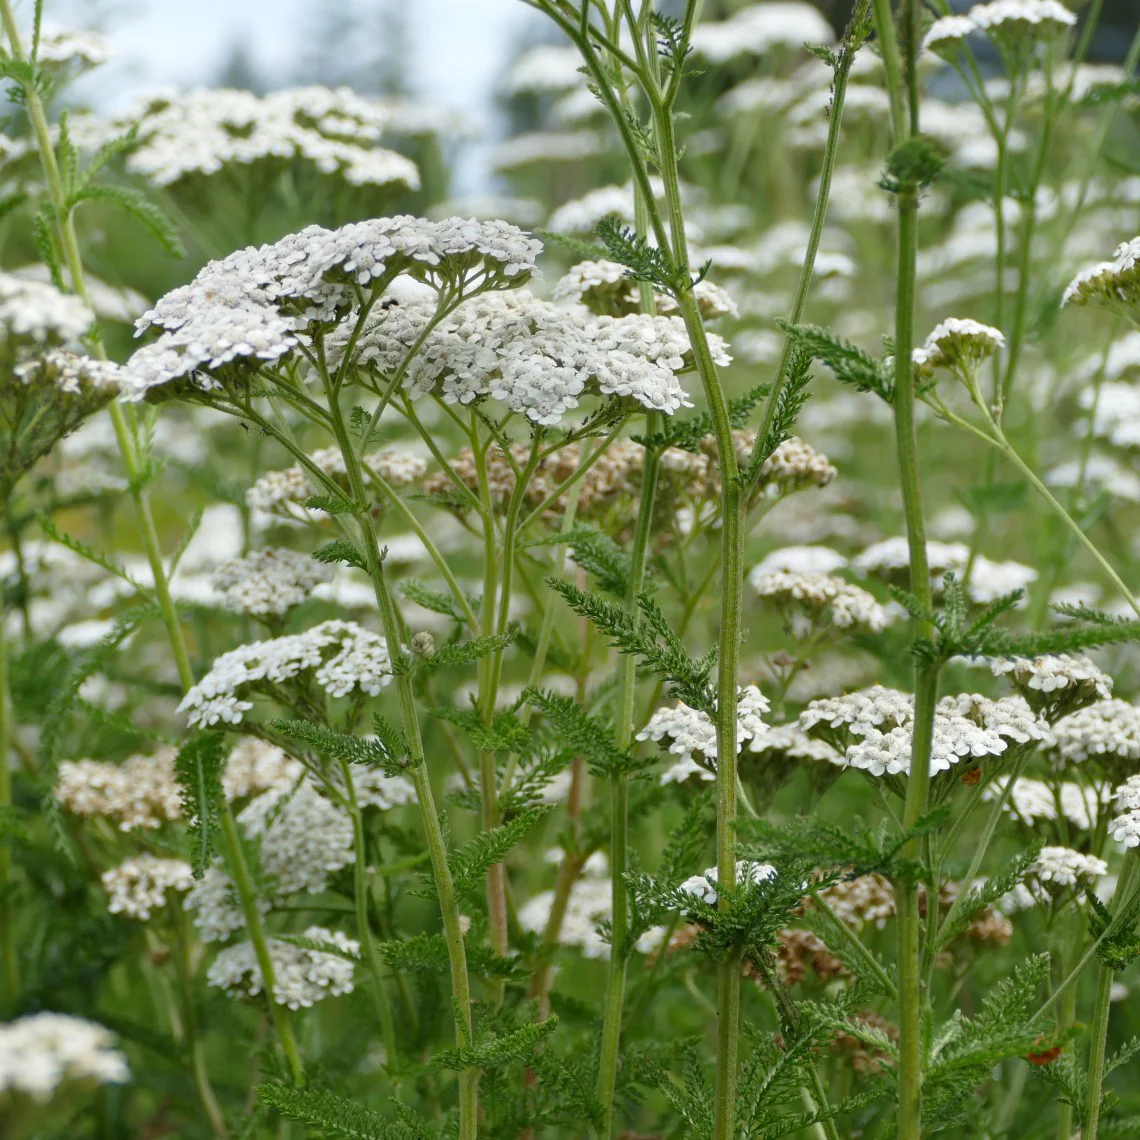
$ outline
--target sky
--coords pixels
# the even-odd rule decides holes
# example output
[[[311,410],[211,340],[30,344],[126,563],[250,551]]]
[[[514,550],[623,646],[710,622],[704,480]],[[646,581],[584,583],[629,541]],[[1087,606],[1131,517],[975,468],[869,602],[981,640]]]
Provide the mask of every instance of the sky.
[[[143,85],[191,86],[208,82],[230,56],[236,42],[244,45],[259,72],[271,80],[276,73],[292,73],[303,47],[304,29],[311,27],[314,11],[351,0],[46,0],[46,18],[57,23],[96,24],[110,37],[116,49],[116,59],[100,77],[90,97],[101,102],[104,88],[124,96]],[[492,129],[489,98],[507,64],[513,38],[537,17],[521,0],[404,0],[411,63],[407,73],[416,93],[456,109],[473,119],[477,134],[485,138]],[[461,178],[464,190],[476,189],[487,173],[468,162]],[[31,0],[24,0],[19,6],[30,20]]]

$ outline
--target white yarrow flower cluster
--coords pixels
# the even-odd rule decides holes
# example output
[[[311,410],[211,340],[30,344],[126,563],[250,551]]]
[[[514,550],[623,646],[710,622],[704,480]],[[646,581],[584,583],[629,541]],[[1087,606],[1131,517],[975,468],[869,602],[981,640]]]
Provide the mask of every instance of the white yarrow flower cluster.
[[[60,396],[80,396],[99,393],[109,399],[119,393],[127,379],[123,366],[114,362],[77,354],[61,348],[54,348],[16,366],[14,376],[25,385],[47,387]]]
[[[207,264],[191,283],[169,292],[135,324],[138,332],[160,330],[158,339],[135,352],[127,366],[131,384],[129,398],[142,399],[152,388],[185,378],[206,391],[219,385],[208,372],[237,365],[257,367],[285,356],[298,345],[312,322],[333,323],[355,305],[354,286],[366,289],[374,282],[404,274],[437,288],[462,279],[467,290],[512,287],[531,276],[541,243],[509,224],[449,218],[439,222],[399,215],[353,223],[332,231],[315,225],[259,248],[249,247]]]
[[[1069,889],[1090,884],[1107,873],[1107,864],[1103,859],[1061,846],[1044,846],[1028,873],[1031,888],[1038,885],[1050,894],[1063,889]]]
[[[680,890],[712,906],[717,904],[719,883],[717,867],[713,866],[698,875],[691,876],[680,885]],[[737,887],[748,885],[758,885],[775,877],[777,873],[776,868],[770,864],[746,860],[738,860],[735,864],[735,879]]]
[[[1140,709],[1122,700],[1114,699],[1100,701],[1062,718],[1054,727],[1057,760],[1062,765],[1083,763],[1093,760],[1116,760],[1132,763],[1140,759]]]
[[[76,342],[89,330],[94,318],[92,312],[77,296],[64,293],[49,282],[39,281],[0,271],[0,346],[9,349],[32,346],[43,347]]]
[[[759,573],[754,570],[750,576],[750,583],[757,596],[785,613],[796,636],[807,637],[815,628],[829,626],[842,630],[852,630],[868,633],[880,633],[889,623],[889,613],[870,593],[838,576],[823,574],[804,574],[787,571],[774,571]]]
[[[165,906],[170,893],[190,891],[195,884],[192,869],[187,861],[144,854],[126,860],[118,866],[102,874],[101,882],[109,897],[108,910],[114,914],[122,914],[144,921],[151,917],[152,912]]]
[[[1098,789],[1068,781],[1063,782],[1055,788],[1042,780],[1020,776],[1013,784],[1004,808],[1005,812],[1031,827],[1042,821],[1049,822],[1062,818],[1072,827],[1084,832],[1092,832],[1104,804]],[[1008,786],[1009,776],[999,776],[983,790],[982,797],[987,802],[997,800]]]
[[[193,915],[192,922],[204,942],[220,942],[228,940],[231,935],[245,928],[246,920],[232,880],[219,863],[207,868],[202,878],[194,883],[184,902],[184,909]],[[260,913],[267,913],[269,906],[268,900],[259,896],[255,902]]]
[[[65,761],[61,763],[54,793],[59,803],[76,815],[106,817],[114,821],[121,831],[152,830],[182,818],[181,796],[174,774],[175,748],[164,747],[152,755],[134,755],[121,764],[91,760]]]
[[[391,108],[386,101],[366,98],[345,87],[335,89],[313,86],[276,91],[262,96],[249,91],[221,88],[205,88],[182,92],[160,92],[142,97],[126,114],[106,124],[80,124],[83,135],[115,137],[137,122],[137,138],[128,152],[127,169],[163,187],[174,186],[192,176],[211,177],[227,167],[249,166],[259,162],[304,161],[326,175],[337,175],[351,186],[385,187],[395,185],[418,190],[421,181],[414,161],[377,143],[394,122]]]
[[[551,296],[556,303],[580,303],[594,313],[618,316],[639,312],[640,296],[638,284],[628,276],[626,267],[616,262],[602,259],[581,262],[573,266],[554,286]],[[727,290],[705,278],[693,285],[693,295],[705,320],[738,315],[737,305]],[[678,308],[675,300],[667,294],[655,293],[657,312],[662,315],[674,315]]]
[[[294,517],[309,515],[303,503],[317,493],[317,488],[300,464],[263,474],[245,493],[246,502],[252,509]],[[419,481],[427,472],[427,462],[420,456],[402,449],[388,449],[364,455],[361,463],[366,472],[373,471],[394,489],[399,489]],[[339,446],[316,450],[308,456],[309,461],[326,474],[343,478],[348,472]]]
[[[335,948],[336,952],[304,948],[278,938],[267,938],[267,942],[274,975],[274,1000],[294,1010],[311,1007],[323,998],[351,993],[354,987],[354,958],[359,957],[360,944],[343,933],[312,925],[299,936],[306,941],[327,944]],[[252,942],[241,942],[220,952],[206,974],[209,984],[225,990],[232,996],[255,997],[263,991],[263,979]]]
[[[1136,267],[1140,257],[1140,236],[1118,245],[1112,259],[1098,263],[1079,272],[1064,291],[1061,302],[1062,306],[1069,304],[1081,305],[1093,302],[1114,307],[1140,305],[1140,270]]]
[[[110,41],[104,36],[94,30],[57,27],[44,27],[41,31],[37,42],[36,61],[38,67],[65,68],[78,71],[100,66],[108,61],[114,53]]]
[[[280,748],[255,737],[242,737],[229,754],[223,775],[223,788],[226,799],[230,802],[273,789],[292,786],[300,779],[303,769],[300,762],[290,757]]]
[[[717,63],[722,63],[742,53],[763,58],[779,48],[801,51],[805,43],[831,44],[835,39],[833,29],[815,7],[800,0],[777,0],[773,2],[748,4],[736,11],[726,20],[700,23],[693,30],[691,41],[694,53]]]
[[[937,368],[944,368],[969,381],[983,361],[1006,343],[1000,330],[971,319],[949,318],[936,325],[922,346],[914,349],[912,355],[916,373],[920,376],[930,376]]]
[[[285,896],[299,892],[318,893],[326,888],[330,875],[353,862],[353,824],[348,814],[318,792],[309,778],[304,780],[294,789],[280,788],[267,791],[250,802],[236,818],[245,836],[258,844],[260,866],[269,880],[276,895]]]
[[[986,605],[1015,590],[1025,588],[1037,579],[1037,571],[1032,567],[1013,561],[996,562],[979,554],[974,560],[966,591],[971,603]],[[859,575],[873,575],[895,584],[905,584],[909,575],[909,548],[906,536],[895,536],[870,545],[852,559],[850,565]],[[960,580],[970,562],[970,548],[963,543],[931,541],[926,546],[932,588],[936,594],[942,591],[944,574],[952,571]]]
[[[825,698],[811,702],[799,716],[800,726],[844,746],[846,766],[862,769],[874,776],[893,776],[909,774],[913,731],[913,696],[877,685],[839,698]],[[972,693],[943,697],[935,711],[930,767],[932,777],[967,759],[980,759],[1003,754],[1010,744],[1050,743],[1049,728],[1020,696],[992,700]]]
[[[1055,35],[1076,24],[1077,16],[1057,0],[992,0],[988,3],[976,4],[970,9],[967,17],[977,28],[986,32],[994,38],[1007,41]]]
[[[1007,676],[1034,708],[1050,711],[1074,711],[1081,706],[1112,698],[1113,680],[1086,657],[1050,654],[1029,658],[999,658],[991,661],[991,670],[995,676]]]
[[[211,577],[211,586],[222,595],[223,606],[232,612],[260,617],[284,615],[289,609],[303,602],[317,585],[330,579],[332,575],[331,569],[309,556],[287,548],[269,548],[217,566]]]
[[[818,574],[832,574],[846,567],[849,561],[846,557],[829,547],[821,545],[799,545],[780,548],[769,553],[750,571],[750,579],[771,573],[784,572],[803,575]]]
[[[179,707],[192,727],[211,727],[220,723],[236,725],[253,706],[251,697],[262,684],[280,685],[308,673],[315,684],[333,697],[342,697],[356,690],[374,697],[391,681],[391,663],[385,639],[353,623],[332,619],[300,633],[241,646],[216,659],[210,671],[186,694]]]
[[[935,20],[927,32],[922,42],[922,48],[944,57],[951,59],[969,36],[980,29],[968,16],[947,16]]]
[[[629,397],[648,408],[670,413],[692,404],[676,376],[692,367],[691,347],[681,318],[635,314],[621,316],[593,315],[581,306],[557,306],[522,290],[508,293],[490,293],[470,298],[423,336],[435,314],[434,301],[411,298],[374,311],[365,330],[355,343],[355,360],[386,375],[392,373],[417,343],[423,342],[406,371],[413,396],[435,391],[446,403],[470,404],[488,396],[541,424],[555,424],[588,393]],[[350,332],[343,326],[331,339],[331,358],[335,361]],[[715,361],[726,365],[730,359],[720,338],[709,336]]]
[[[47,1102],[65,1080],[90,1080],[102,1084],[123,1084],[131,1079],[126,1057],[115,1045],[115,1038],[106,1028],[88,1020],[61,1013],[40,1012],[0,1025],[0,1094],[7,1092],[22,1093],[39,1102]]]
[[[1121,814],[1112,820],[1109,826],[1109,833],[1114,840],[1128,848],[1140,846],[1140,776],[1135,775],[1130,777],[1114,792],[1114,798]]]
[[[661,775],[661,783],[684,782],[689,776],[696,775],[703,780],[715,780],[715,765],[717,757],[716,726],[706,712],[694,709],[679,701],[676,705],[659,708],[635,738],[641,741],[667,742],[668,753],[678,756],[680,760]],[[737,710],[737,752],[741,751],[747,742],[754,748],[769,730],[762,717],[769,709],[769,702],[757,686],[749,685],[739,690]]]

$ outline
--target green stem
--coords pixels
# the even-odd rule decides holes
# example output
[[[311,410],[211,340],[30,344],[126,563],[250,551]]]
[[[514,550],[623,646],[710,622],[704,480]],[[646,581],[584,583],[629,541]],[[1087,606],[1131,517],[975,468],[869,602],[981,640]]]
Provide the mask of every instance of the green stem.
[[[866,946],[855,931],[850,928],[830,906],[819,892],[811,894],[812,901],[827,918],[827,924],[834,932],[840,940],[844,941],[867,971],[874,975],[885,995],[893,1000],[898,1001],[898,992],[894,981],[888,974],[876,957]]]
[[[1100,1116],[1107,1045],[1107,1037],[1114,972],[1112,967],[1102,962],[1099,968],[1096,998],[1090,1028],[1090,1048],[1084,1121],[1081,1136],[1082,1140],[1096,1140]],[[1118,915],[1128,903],[1132,884],[1140,864],[1140,855],[1134,847],[1127,850],[1114,895],[1115,909]]]
[[[287,1060],[294,1083],[298,1085],[303,1083],[303,1067],[293,1033],[288,1010],[276,1000],[275,973],[261,916],[257,903],[256,891],[245,855],[242,839],[231,808],[227,803],[221,814],[221,819],[228,866],[231,872],[262,979],[262,989],[277,1036]]]
[[[372,933],[368,910],[368,868],[363,815],[357,797],[351,766],[342,759],[340,765],[346,791],[345,799],[353,823],[354,837],[354,905],[358,934],[368,969],[372,977],[385,1047],[385,1067],[391,1071],[397,1061],[397,1046],[392,1009],[375,940]]]
[[[838,150],[840,131],[849,76],[859,44],[853,40],[855,21],[866,13],[866,0],[862,0],[853,16],[840,48],[834,74],[832,101],[829,113],[828,130],[808,243],[793,304],[788,319],[788,325],[800,324],[810,291],[816,257],[826,221],[831,186]],[[794,343],[790,334],[786,334],[774,381],[766,403],[763,419],[756,438],[756,448],[762,447],[772,425],[791,359]]]
[[[628,778],[626,772],[616,771],[610,777],[611,825],[610,867],[612,894],[612,930],[596,1094],[603,1111],[602,1137],[608,1138],[613,1132],[614,1098],[622,1027],[629,949],[627,873],[628,867]],[[626,598],[627,608],[636,613],[637,598],[643,589],[653,517],[660,459],[659,450],[646,449],[634,539],[630,553],[629,587]],[[616,705],[616,744],[622,750],[629,748],[635,732],[636,663],[633,655],[623,655],[619,660]],[[634,198],[640,232],[646,232],[646,216],[654,205],[639,194]],[[660,416],[653,412],[646,415],[646,433],[649,437],[660,430]],[[654,312],[652,292],[642,290],[641,309]]]
[[[917,229],[917,188],[907,186],[897,195],[898,221],[898,255],[895,339],[895,428],[910,560],[910,590],[928,610],[932,600],[926,546],[915,421],[916,395],[912,364],[916,287]],[[917,881],[896,884],[899,988],[898,1140],[918,1140],[921,1135],[921,1094],[923,1075],[922,1023],[925,998],[922,973],[921,922]],[[906,59],[900,51],[889,0],[874,0],[875,22],[886,74],[892,114],[893,145],[897,148],[909,141],[917,127],[918,108],[911,89],[909,115],[904,84],[913,78],[915,65],[914,0],[903,0]],[[915,673],[915,715],[903,816],[903,830],[910,830],[927,811],[934,715],[938,688],[938,667],[918,664]],[[923,851],[921,841],[911,840],[903,849],[904,856],[917,860]],[[927,622],[915,622],[918,636],[928,634]]]
[[[3,840],[0,844],[0,958],[2,965],[0,1009],[7,1018],[13,1016],[17,1006],[20,986],[14,924],[11,843]],[[7,611],[0,607],[0,813],[6,813],[12,807],[12,783],[11,762],[12,714],[9,677],[6,623]]]
[[[174,954],[175,967],[183,1004],[183,1036],[190,1058],[190,1068],[196,1090],[212,1132],[222,1140],[228,1136],[228,1131],[209,1078],[203,1043],[198,1031],[197,1014],[193,986],[193,973],[191,959],[192,937],[185,911],[178,900],[170,906],[177,944]]]
[[[170,594],[168,580],[149,500],[142,484],[140,461],[124,409],[118,402],[111,402],[109,409],[117,442],[127,473],[129,490],[138,518],[140,534],[155,583],[154,587],[183,689],[193,686],[193,676],[179,619]],[[27,83],[23,86],[25,107],[32,128],[55,216],[56,225],[73,291],[92,311],[72,210],[67,206],[65,188],[52,143],[45,107],[34,84]],[[10,0],[0,0],[0,19],[15,59],[26,60]],[[107,359],[102,340],[95,336],[91,353],[99,359]]]
[[[470,984],[456,892],[448,860],[447,849],[429,778],[410,672],[402,648],[401,621],[391,589],[387,583],[371,513],[367,508],[363,475],[337,401],[333,399],[327,369],[322,377],[330,397],[330,411],[335,436],[345,461],[348,480],[354,502],[359,506],[354,516],[360,529],[366,565],[373,586],[392,663],[403,734],[408,748],[408,768],[416,790],[418,806],[425,831],[448,953],[457,1040],[460,1048],[474,1043]],[[475,1140],[478,1127],[478,1071],[469,1067],[459,1072],[459,1140]]]
[[[713,426],[722,481],[721,499],[722,541],[721,601],[716,700],[717,772],[717,823],[716,840],[719,906],[727,907],[735,890],[735,836],[737,773],[737,710],[739,659],[743,606],[744,542],[745,529],[742,489],[727,401],[709,347],[707,334],[691,287],[682,287],[676,297],[692,348],[695,366],[702,383]],[[718,967],[718,1054],[714,1114],[714,1140],[728,1140],[735,1136],[735,1105],[739,1039],[740,955],[732,952]],[[688,281],[689,267],[678,180],[674,125],[671,110],[658,104],[655,113],[661,168],[673,242],[673,257],[679,281]]]

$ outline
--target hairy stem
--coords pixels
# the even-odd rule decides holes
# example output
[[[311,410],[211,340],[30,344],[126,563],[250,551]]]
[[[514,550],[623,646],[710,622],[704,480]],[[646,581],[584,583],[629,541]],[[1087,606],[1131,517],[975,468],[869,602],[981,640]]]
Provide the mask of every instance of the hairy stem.
[[[1084,1121],[1081,1140],[1096,1140],[1100,1116],[1107,1045],[1107,1037],[1114,972],[1112,967],[1102,962],[1099,968],[1096,997],[1090,1027],[1090,1048]],[[1140,864],[1140,856],[1135,848],[1130,848],[1126,853],[1114,894],[1115,912],[1119,915],[1128,904],[1132,886]]]
[[[276,1000],[275,973],[261,916],[257,903],[256,890],[246,858],[242,839],[231,808],[227,803],[221,813],[222,826],[227,858],[261,976],[263,992],[278,1040],[286,1057],[294,1083],[300,1085],[304,1078],[303,1067],[293,1032],[289,1011]]]
[[[368,914],[368,879],[367,856],[363,816],[357,797],[351,766],[341,759],[341,771],[345,786],[345,800],[353,823],[354,837],[354,903],[357,928],[367,966],[372,978],[385,1048],[385,1066],[391,1070],[397,1060],[397,1047],[392,1008]]]
[[[0,842],[0,963],[0,1009],[7,1018],[13,1016],[17,1005],[20,987],[15,935],[12,884],[11,846],[9,842]],[[8,813],[12,805],[11,744],[12,732],[12,718],[6,626],[7,611],[0,607],[0,814]]]
[[[408,767],[416,792],[420,815],[424,826],[448,953],[457,1041],[461,1047],[473,1044],[473,1027],[470,984],[456,892],[448,860],[447,848],[428,773],[412,682],[402,645],[401,622],[393,595],[386,579],[371,511],[367,507],[363,475],[326,369],[323,378],[329,399],[333,430],[346,465],[347,478],[357,509],[354,513],[360,530],[367,569],[372,582],[393,667],[402,730],[408,750]],[[475,1140],[478,1127],[478,1071],[468,1068],[459,1073],[459,1140]]]
[[[917,187],[905,186],[897,196],[898,226],[895,344],[895,429],[910,560],[910,590],[928,610],[931,603],[931,584],[927,558],[915,420],[916,397],[912,361],[916,291],[917,224]],[[898,1137],[902,1140],[917,1140],[921,1135],[921,1090],[923,1078],[922,1026],[925,995],[923,982],[918,882],[896,884],[899,985]],[[907,143],[916,132],[918,115],[915,87],[905,88],[915,75],[915,0],[904,0],[902,11],[905,57],[900,49],[889,0],[874,0],[874,16],[888,84],[895,148]],[[919,664],[915,676],[915,718],[912,732],[911,759],[902,820],[904,829],[912,829],[928,808],[930,758],[939,669]],[[922,855],[922,842],[913,839],[902,852],[914,860]],[[920,635],[927,633],[926,623],[918,622]]]

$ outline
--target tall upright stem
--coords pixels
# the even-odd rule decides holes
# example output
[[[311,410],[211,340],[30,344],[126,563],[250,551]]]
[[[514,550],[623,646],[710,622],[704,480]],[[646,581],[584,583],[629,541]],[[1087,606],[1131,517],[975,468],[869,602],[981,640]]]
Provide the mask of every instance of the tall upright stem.
[[[676,298],[690,341],[696,371],[701,381],[713,426],[722,483],[721,496],[722,555],[720,620],[716,698],[717,771],[716,776],[717,810],[716,844],[719,906],[727,907],[735,890],[735,834],[737,782],[737,715],[739,652],[742,622],[745,525],[741,481],[727,399],[713,361],[704,324],[689,280],[690,270],[679,184],[674,117],[671,105],[659,99],[654,101],[654,121],[672,245],[673,264],[680,287]],[[718,967],[718,1048],[714,1116],[714,1140],[728,1140],[735,1135],[735,1110],[739,1033],[740,955],[728,954]]]
[[[1090,1051],[1088,1069],[1087,1094],[1081,1140],[1097,1140],[1107,1047],[1107,1037],[1114,970],[1102,961],[1098,973],[1097,992],[1090,1027]],[[1140,856],[1135,848],[1129,848],[1126,853],[1114,893],[1113,912],[1118,915],[1129,905],[1134,881],[1140,868]]]
[[[256,890],[245,855],[242,839],[230,806],[226,804],[221,814],[224,841],[227,851],[227,863],[231,871],[262,980],[262,988],[278,1040],[286,1057],[294,1083],[300,1085],[304,1076],[302,1063],[293,1033],[289,1012],[276,999],[275,972],[256,898]]]
[[[412,681],[402,646],[401,622],[393,595],[386,579],[361,468],[326,370],[324,377],[333,429],[346,465],[347,478],[356,508],[353,514],[359,527],[367,571],[372,582],[393,667],[401,727],[408,750],[407,760],[425,832],[449,958],[457,1042],[461,1047],[473,1044],[473,1026],[470,983],[456,892],[448,860],[446,843],[435,803],[427,767]],[[478,1127],[478,1070],[469,1067],[459,1072],[459,1140],[475,1140]]]
[[[346,791],[345,799],[353,822],[354,838],[354,902],[358,936],[362,946],[365,961],[372,977],[385,1047],[385,1064],[390,1070],[397,1059],[397,1047],[392,1008],[369,918],[367,856],[363,815],[359,804],[351,767],[346,761],[341,760],[341,771]]]
[[[11,896],[12,884],[11,846],[9,842],[0,842],[0,987],[0,1013],[7,1017],[13,1016],[19,996],[19,977],[14,926],[14,909]],[[0,813],[6,812],[12,804],[11,747],[12,721],[6,626],[7,612],[0,606]]]
[[[614,1096],[624,1008],[626,975],[629,955],[628,894],[625,876],[628,866],[628,778],[624,772],[614,772],[610,780],[611,837],[610,862],[612,900],[612,931],[596,1095],[603,1109],[602,1138],[613,1134]],[[646,449],[635,532],[631,552],[629,583],[626,605],[636,613],[636,601],[643,588],[655,500],[660,457],[657,449]],[[634,657],[626,655],[619,658],[616,706],[616,743],[622,751],[630,746],[636,729],[635,720],[636,673]],[[639,192],[635,192],[635,222],[639,234],[646,234],[651,203]],[[640,306],[644,313],[656,312],[652,288],[642,282]],[[660,431],[660,416],[652,412],[646,415],[646,436]],[[567,899],[572,879],[566,887]]]
[[[912,363],[916,289],[918,188],[905,185],[897,196],[898,226],[895,344],[895,429],[910,560],[910,591],[929,610],[932,595],[927,555],[919,474],[915,411],[916,397]],[[897,883],[899,998],[898,1134],[900,1140],[917,1140],[921,1135],[921,1091],[923,1076],[922,1018],[925,999],[922,974],[921,929],[917,881]],[[874,17],[888,83],[895,148],[905,145],[918,129],[917,87],[915,74],[917,8],[915,0],[903,0],[901,12],[905,54],[900,49],[889,0],[874,0]],[[915,676],[915,714],[903,818],[904,828],[911,829],[927,810],[933,723],[938,687],[938,669],[918,664]],[[912,860],[921,856],[921,842],[912,840],[903,850]],[[916,622],[918,635],[929,633],[926,622]]]
[[[142,483],[142,467],[125,411],[119,403],[111,402],[109,411],[128,480],[128,488],[138,519],[140,535],[153,577],[155,591],[183,689],[193,686],[193,676],[180,623],[169,589],[168,578],[148,497]],[[85,273],[71,209],[67,207],[64,185],[52,142],[45,107],[33,83],[23,85],[25,107],[32,128],[55,216],[56,226],[71,286],[77,296],[92,309]],[[0,0],[0,19],[14,58],[22,61],[26,58],[10,0]],[[106,360],[103,342],[96,336],[92,345],[93,356]]]

